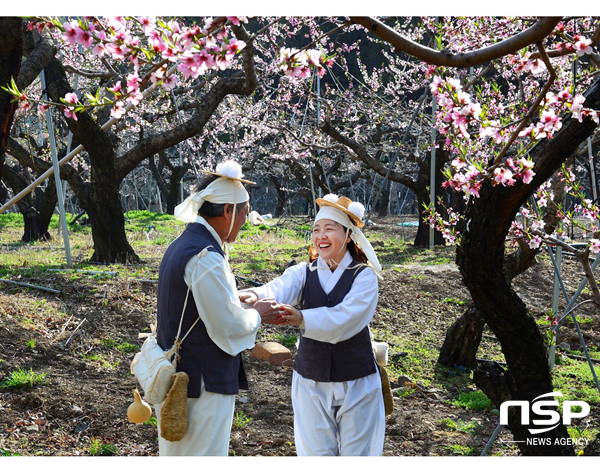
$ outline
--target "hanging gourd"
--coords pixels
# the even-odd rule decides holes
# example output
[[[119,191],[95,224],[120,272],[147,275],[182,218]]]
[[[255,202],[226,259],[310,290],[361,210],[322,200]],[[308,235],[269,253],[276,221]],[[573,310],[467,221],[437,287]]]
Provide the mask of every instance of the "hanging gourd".
[[[148,403],[142,400],[139,393],[137,389],[133,390],[134,397],[134,401],[129,407],[127,412],[128,418],[132,423],[144,423],[150,418],[152,414],[152,410]]]

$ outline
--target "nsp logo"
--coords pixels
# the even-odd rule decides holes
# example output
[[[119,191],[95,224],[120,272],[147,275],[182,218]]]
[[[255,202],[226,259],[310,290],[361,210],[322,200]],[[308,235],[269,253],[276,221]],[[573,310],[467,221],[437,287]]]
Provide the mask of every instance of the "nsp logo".
[[[540,434],[552,430],[560,424],[560,413],[556,410],[545,410],[544,407],[559,407],[558,400],[539,400],[543,398],[553,396],[563,396],[561,392],[557,391],[540,395],[534,399],[531,405],[531,411],[538,416],[547,416],[547,419],[532,419],[533,425],[540,426],[550,426],[546,428],[532,428],[528,429],[531,434]],[[590,411],[590,407],[585,401],[563,401],[563,425],[570,425],[573,418],[581,418],[587,416]],[[530,425],[530,405],[528,401],[520,401],[516,400],[503,402],[500,407],[500,424],[504,425],[508,425],[508,408],[512,406],[521,408],[521,425]],[[580,407],[581,411],[576,412],[572,409],[576,407]]]

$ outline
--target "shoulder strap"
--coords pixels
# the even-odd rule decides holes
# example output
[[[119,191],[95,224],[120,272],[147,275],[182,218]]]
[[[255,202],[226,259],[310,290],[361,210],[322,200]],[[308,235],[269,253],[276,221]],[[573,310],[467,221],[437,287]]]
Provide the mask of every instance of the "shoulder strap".
[[[175,338],[173,347],[169,351],[167,356],[175,355],[173,362],[174,366],[180,357],[178,353],[182,343],[193,329],[200,319],[199,316],[186,333],[183,338],[180,339],[181,330],[184,316],[188,301],[190,291],[193,283],[191,281],[186,294],[177,334]],[[194,271],[200,259],[205,256],[209,248],[213,248],[211,245],[205,248],[198,254],[193,270]],[[196,283],[213,270],[218,265],[214,265],[201,274]]]

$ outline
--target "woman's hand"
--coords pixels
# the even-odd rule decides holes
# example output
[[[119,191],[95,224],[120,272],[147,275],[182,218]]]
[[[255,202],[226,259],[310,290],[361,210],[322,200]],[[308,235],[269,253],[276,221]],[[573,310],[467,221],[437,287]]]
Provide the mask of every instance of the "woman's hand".
[[[280,321],[276,322],[284,325],[291,325],[298,326],[302,325],[303,321],[303,316],[301,311],[289,305],[282,304],[279,308],[284,310],[284,314],[280,316]]]

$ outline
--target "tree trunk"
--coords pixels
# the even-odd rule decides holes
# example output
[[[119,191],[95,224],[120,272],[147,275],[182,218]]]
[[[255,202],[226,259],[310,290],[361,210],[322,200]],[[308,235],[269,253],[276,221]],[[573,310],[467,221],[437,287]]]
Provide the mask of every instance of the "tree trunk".
[[[590,118],[584,118],[582,123],[568,117],[553,138],[541,141],[531,150],[530,155],[535,164],[533,169],[536,174],[529,186],[518,181],[513,187],[494,186],[488,181],[483,184],[479,198],[472,201],[466,212],[467,227],[457,251],[457,262],[464,281],[471,294],[475,306],[500,343],[507,363],[507,371],[497,366],[493,376],[487,366],[480,366],[474,376],[477,385],[499,406],[498,401],[504,402],[507,398],[532,402],[539,396],[553,391],[553,387],[546,350],[542,336],[533,318],[528,314],[526,306],[512,288],[504,264],[505,239],[515,215],[540,184],[547,180],[594,130],[596,125]],[[565,426],[561,423],[550,431],[539,434],[534,437],[551,438],[551,445],[541,446],[528,443],[527,439],[532,437],[526,425],[522,425],[516,410],[509,414],[508,425],[523,455],[574,455],[573,447],[556,440],[569,438]],[[586,106],[595,109],[600,105],[600,81],[596,81],[586,94]],[[545,415],[541,416],[532,410],[531,419],[547,420]]]
[[[424,204],[430,203],[430,194],[429,190],[431,178],[431,159],[425,158],[420,162],[416,186],[412,189],[417,199],[419,224],[414,242],[414,247],[428,247],[430,226],[424,221],[423,216]],[[445,208],[437,204],[438,198],[446,196],[446,192],[441,185],[444,180],[444,176],[442,172],[444,165],[449,159],[449,152],[443,149],[441,144],[436,152],[435,187],[435,208],[445,218],[447,217]],[[439,231],[434,230],[434,245],[445,245],[445,240]]]
[[[438,358],[438,363],[447,366],[463,366],[474,370],[477,366],[476,354],[480,343],[485,323],[477,309],[471,305],[459,320],[454,323],[448,330]]]
[[[382,191],[379,208],[378,217],[387,217],[389,212],[390,196],[390,187],[392,181],[388,180],[385,187]]]
[[[503,231],[502,219],[509,219],[508,215],[499,216],[498,200],[491,194],[495,189],[491,189],[478,200],[470,217],[470,225],[457,252],[457,262],[475,304],[481,313],[483,318],[500,342],[508,365],[508,371],[503,375],[511,381],[485,383],[475,377],[476,384],[491,398],[499,394],[493,390],[502,387],[508,388],[511,399],[532,401],[540,395],[553,390],[544,341],[534,320],[529,316],[525,305],[512,288],[503,266],[504,240],[508,227]],[[572,447],[562,445],[545,447],[527,445],[526,440],[531,437],[526,428],[514,417],[509,422],[509,426],[523,454],[530,455],[546,454],[557,455],[573,455]],[[565,426],[561,426],[540,436],[551,438],[553,443],[555,438],[568,438]]]
[[[88,153],[91,164],[89,191],[78,196],[80,207],[85,210],[88,215],[92,230],[92,237],[94,245],[93,261],[107,263],[138,263],[139,259],[127,239],[124,227],[125,222],[120,200],[119,185],[120,181],[117,177],[115,165],[116,157],[115,146],[112,142],[108,133],[104,132],[88,113],[82,112],[77,114],[78,120],[68,119],[69,128],[73,133],[74,138],[84,145]],[[72,91],[61,63],[56,59],[52,59],[45,70],[48,82],[48,91],[53,101],[57,101],[67,93]]]
[[[477,364],[476,356],[485,324],[480,312],[471,304],[465,312],[448,330],[437,362],[445,366],[460,365],[470,368],[475,368]],[[505,257],[504,267],[510,280],[535,264],[535,256],[537,250],[530,249],[526,243],[519,241],[520,247]]]
[[[182,179],[186,172],[191,169],[189,165],[179,166],[173,166],[166,155],[164,151],[159,151],[159,166],[157,167],[153,156],[149,158],[149,167],[160,191],[161,195],[166,203],[166,213],[173,215],[175,206],[180,202],[180,198]],[[161,170],[165,165],[172,171],[168,182],[163,178]]]
[[[0,17],[0,86],[5,87],[11,85],[11,77],[16,80],[21,64],[22,51],[23,47],[22,28],[23,19],[16,17]],[[13,96],[1,89],[0,90],[0,182],[2,179],[2,171],[5,158],[5,152],[8,138],[18,104],[17,102],[12,102]],[[5,188],[0,185],[0,203],[4,203],[8,195]]]
[[[49,222],[56,204],[57,200],[54,182],[50,180],[45,191],[38,187],[32,192],[26,195],[17,202],[17,206],[24,219],[24,227],[22,239],[23,242],[28,242],[40,240],[51,240],[52,238],[48,231]],[[16,195],[26,188],[28,184],[14,169],[5,164],[3,174],[7,184]]]
[[[287,193],[283,185],[278,177],[270,173],[270,178],[275,190],[277,195],[276,206],[274,214],[274,217],[279,217],[283,215],[287,201]]]

